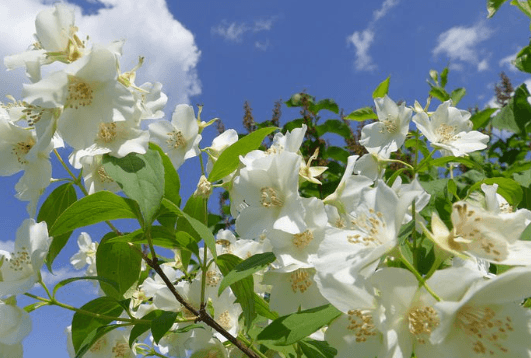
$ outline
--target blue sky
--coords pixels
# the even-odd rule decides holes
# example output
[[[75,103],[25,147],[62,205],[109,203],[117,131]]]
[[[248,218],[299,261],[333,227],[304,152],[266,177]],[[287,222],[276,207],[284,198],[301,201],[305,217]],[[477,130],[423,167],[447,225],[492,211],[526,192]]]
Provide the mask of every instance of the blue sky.
[[[135,82],[160,81],[169,98],[165,116],[169,119],[173,108],[178,103],[204,104],[203,121],[215,117],[221,118],[227,128],[242,130],[243,101],[249,100],[256,121],[269,120],[275,100],[287,100],[294,93],[304,90],[320,99],[333,98],[346,113],[372,104],[371,92],[387,76],[391,75],[390,98],[412,105],[415,99],[424,104],[429,90],[426,80],[430,69],[442,70],[445,65],[450,65],[448,88],[466,87],[467,94],[458,107],[465,109],[477,105],[482,108],[492,101],[499,73],[504,70],[517,86],[530,78],[515,71],[509,60],[529,41],[529,20],[508,3],[491,19],[486,19],[486,0],[434,2],[415,0],[334,1],[251,1],[77,0],[69,2],[76,5],[76,22],[81,32],[97,43],[126,38],[122,70],[132,69],[139,54],[147,58]],[[0,57],[21,52],[32,42],[35,14],[54,2],[33,0],[0,0]],[[32,314],[34,332],[24,341],[26,357],[67,357],[64,331],[72,315],[64,310],[46,307]],[[0,201],[5,204],[0,208],[1,246],[10,248],[19,225],[27,216],[24,203],[14,198],[14,186],[21,174],[0,178]],[[24,79],[23,71],[2,71],[0,75],[0,99],[9,93],[18,99]],[[58,258],[55,278],[46,276],[49,283],[73,272],[67,260],[77,249],[74,235],[65,251]],[[91,284],[80,284],[60,298],[81,306],[94,292]],[[297,117],[298,110],[282,107],[282,123]],[[205,130],[202,147],[210,145],[216,129]],[[180,168],[181,174],[198,168],[196,160]],[[96,240],[104,231],[97,227],[92,234]],[[53,177],[64,175],[55,164]],[[191,188],[196,182],[195,178],[184,183]],[[21,304],[32,302],[20,297]]]

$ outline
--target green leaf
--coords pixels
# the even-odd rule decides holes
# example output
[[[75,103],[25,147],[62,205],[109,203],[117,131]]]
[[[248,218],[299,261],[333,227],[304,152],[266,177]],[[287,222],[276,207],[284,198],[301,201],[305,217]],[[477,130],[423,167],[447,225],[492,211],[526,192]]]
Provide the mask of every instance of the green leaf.
[[[106,154],[103,157],[103,163],[105,170],[122,189],[127,196],[138,203],[146,224],[151,225],[158,210],[163,196],[165,187],[164,182],[165,175],[162,160],[159,154],[156,150],[149,149],[145,154],[131,153],[122,158],[117,158]]]
[[[311,103],[309,107],[309,109],[312,113],[316,114],[323,109],[328,110],[334,113],[338,114],[339,112],[339,108],[337,104],[334,100],[330,99],[324,99],[319,101],[319,102],[315,104]]]
[[[347,163],[350,153],[343,148],[342,147],[332,146],[328,146],[323,152],[321,156],[325,159],[331,159],[345,163]]]
[[[64,211],[64,210],[77,201],[77,195],[72,183],[66,183],[54,189],[50,195],[46,198],[39,211],[37,218],[37,222],[45,221],[49,230],[51,229],[56,220]],[[54,236],[45,259],[46,264],[49,271],[52,272],[52,264],[57,256],[66,244],[72,233],[72,230],[61,235]]]
[[[498,184],[497,193],[503,196],[507,201],[510,205],[515,206],[522,201],[523,197],[523,191],[520,185],[515,181],[509,178],[499,177],[495,177],[493,178],[487,178],[481,181],[476,183],[470,187],[468,192],[469,194],[476,190],[480,190],[482,184],[484,183],[489,185]]]
[[[129,338],[129,346],[130,348],[137,338],[147,331],[151,328],[151,324],[147,323],[139,323],[134,326],[131,330],[131,332]],[[165,311],[161,310],[154,310],[144,315],[141,319],[144,320],[151,320],[151,321],[161,316]]]
[[[164,169],[164,197],[171,201],[178,206],[180,206],[181,198],[179,193],[180,189],[180,179],[178,173],[172,163],[170,158],[162,151],[162,149],[155,144],[150,142],[149,145],[150,149],[155,150],[158,152],[161,158]]]
[[[378,119],[378,117],[371,107],[365,107],[354,111],[345,117],[345,119],[358,121],[362,121],[374,119]]]
[[[374,99],[378,98],[383,97],[388,94],[390,77],[389,75],[385,80],[380,83],[374,91],[372,95],[373,100]]]
[[[487,4],[488,16],[486,17],[490,18],[496,13],[501,5],[507,1],[508,0],[487,0]]]
[[[277,345],[290,345],[308,336],[324,326],[339,316],[342,313],[330,304],[302,311],[278,318],[262,330],[258,336],[258,340],[268,342]]]
[[[108,220],[123,219],[136,219],[140,214],[137,204],[133,200],[121,197],[113,193],[106,191],[100,191],[78,200],[68,207],[57,219],[49,231],[50,236],[56,237],[63,234],[73,231],[75,229]]]
[[[301,341],[300,340],[299,345],[302,351],[307,358],[333,358],[337,354],[337,350],[329,345],[326,341],[319,341],[311,339],[305,339]]]
[[[271,252],[265,252],[267,253],[256,254],[243,261],[238,264],[226,275],[224,277],[220,284],[218,292],[218,296],[230,285],[243,279],[265,268],[270,264],[276,260],[275,255]]]
[[[315,98],[314,97],[302,92],[298,93],[295,93],[295,94],[291,96],[290,100],[287,101],[283,103],[285,103],[287,107],[298,107],[302,105],[302,101],[305,97],[309,104],[313,104],[315,102]]]
[[[433,86],[430,91],[429,94],[433,97],[438,99],[442,102],[444,102],[450,99],[450,96],[443,87]]]
[[[521,173],[514,173],[513,176],[514,180],[519,184],[524,187],[529,188],[531,185],[531,170],[527,170]]]
[[[152,226],[150,229],[151,238],[153,245],[170,249],[174,249],[183,247],[181,241],[177,239],[175,234],[170,231],[170,230],[163,226]],[[130,242],[136,244],[148,244],[148,241],[146,237],[143,229],[139,229],[134,232],[115,237],[108,239],[109,243],[119,242],[126,243]]]
[[[153,338],[156,344],[158,344],[160,340],[171,328],[174,323],[177,316],[177,312],[164,311],[161,315],[153,319],[151,326],[151,330]]]
[[[516,57],[514,61],[514,65],[521,71],[529,73],[531,73],[531,46],[527,46],[520,50]]]
[[[248,276],[230,285],[243,311],[244,319],[246,327],[249,328],[256,315],[255,309],[254,284],[253,276]],[[222,274],[225,276],[239,264],[243,261],[239,258],[230,254],[225,254],[218,256],[216,263]]]
[[[472,121],[473,125],[473,130],[476,130],[480,128],[484,128],[488,123],[491,118],[492,114],[498,110],[497,108],[488,108],[474,114],[470,119]]]
[[[110,242],[109,238],[114,237],[115,233],[111,232],[104,237],[98,246],[96,254],[96,264],[98,276],[111,280],[117,283],[118,289],[104,282],[100,282],[100,286],[107,295],[119,299],[131,297],[125,293],[137,282],[140,275],[142,258],[136,250],[127,243],[119,242]]]
[[[88,352],[92,346],[94,344],[109,332],[122,326],[118,324],[113,324],[115,325],[102,326],[90,332],[85,338],[76,354],[75,358],[80,358],[84,356]]]
[[[445,67],[441,73],[440,75],[441,79],[440,85],[444,88],[446,86],[447,82],[448,75],[449,71],[448,67]]]
[[[214,165],[209,175],[208,180],[213,183],[224,178],[238,168],[240,162],[239,157],[240,155],[244,156],[251,151],[259,148],[262,142],[267,135],[278,129],[277,127],[265,127],[257,130],[240,139],[235,143],[234,143],[223,151]]]
[[[470,168],[477,168],[482,171],[482,167],[477,163],[470,159],[466,157],[460,157],[446,156],[448,157],[443,157],[435,159],[432,159],[428,161],[424,162],[419,166],[418,171],[420,171],[425,166],[430,165],[428,166],[445,167],[449,163],[457,162],[466,166]]]
[[[350,138],[352,134],[348,125],[340,120],[333,120],[331,119],[320,125],[316,126],[317,136],[321,137],[326,133],[334,133],[339,135],[346,139]]]
[[[494,127],[511,131],[517,134],[525,134],[527,125],[531,120],[531,106],[526,99],[531,95],[524,83],[515,90],[514,96],[510,99],[508,104],[501,109],[491,122]]]
[[[450,95],[450,99],[452,100],[452,105],[455,106],[459,103],[466,93],[466,92],[465,88],[458,88],[454,90],[453,90]]]
[[[166,199],[162,199],[162,204],[168,209],[185,219],[190,226],[195,235],[204,241],[206,246],[211,252],[215,260],[217,256],[215,245],[215,238],[212,233],[208,227],[179,208],[173,203]],[[179,231],[181,231],[181,224],[179,227]],[[186,232],[191,233],[185,230]],[[203,200],[202,198],[199,199]],[[181,218],[178,219],[181,220]],[[179,220],[178,223],[179,226]]]
[[[90,312],[96,314],[113,317],[111,318],[105,318],[92,316],[78,311],[74,313],[72,324],[72,341],[74,349],[77,353],[85,339],[89,334],[100,327],[105,326],[119,317],[123,310],[118,301],[110,297],[99,297],[82,306],[81,310]]]
[[[516,6],[526,15],[531,18],[531,5],[529,1],[525,2],[527,1],[512,0],[510,4],[514,6]],[[501,1],[502,3],[508,0],[497,0],[498,2]],[[497,1],[495,0],[490,0],[493,1]]]
[[[55,297],[57,290],[62,287],[70,283],[81,280],[96,280],[107,283],[107,284],[111,285],[114,289],[118,290],[118,284],[114,281],[103,277],[95,276],[83,276],[79,277],[75,277],[66,279],[61,281],[54,286],[52,294],[52,297]]]
[[[263,317],[273,320],[277,319],[279,317],[277,313],[270,310],[269,303],[267,302],[261,297],[254,293],[254,303],[256,311],[257,314]]]

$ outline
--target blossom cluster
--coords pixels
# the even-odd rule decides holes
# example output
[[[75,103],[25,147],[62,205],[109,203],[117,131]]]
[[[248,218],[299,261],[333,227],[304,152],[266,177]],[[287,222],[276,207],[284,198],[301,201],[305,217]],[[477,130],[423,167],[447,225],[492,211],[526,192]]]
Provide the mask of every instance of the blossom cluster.
[[[142,265],[143,279],[132,286],[124,322],[140,322],[163,311],[177,314],[168,331],[161,337],[142,332],[130,343],[134,328],[112,330],[97,340],[83,356],[88,357],[132,357],[137,354],[182,357],[240,357],[243,353],[228,341],[225,334],[213,328],[175,299],[177,294],[192,306],[206,310],[225,332],[237,338],[250,334],[244,317],[245,305],[230,287],[221,290],[224,273],[215,257],[230,253],[241,262],[265,253],[273,253],[276,260],[252,274],[255,294],[269,304],[269,309],[283,316],[330,304],[339,311],[338,317],[311,336],[333,348],[337,357],[468,357],[472,356],[531,357],[528,341],[531,336],[531,312],[519,304],[531,295],[531,242],[519,239],[531,221],[530,210],[513,208],[494,184],[481,184],[480,189],[451,204],[449,219],[432,207],[427,211],[431,199],[413,166],[411,178],[387,175],[395,153],[404,147],[408,136],[427,141],[438,155],[456,160],[487,147],[489,136],[473,129],[469,112],[454,107],[451,100],[445,101],[432,113],[418,105],[397,104],[386,95],[375,99],[377,120],[363,127],[360,142],[368,154],[350,156],[342,176],[332,193],[323,198],[301,195],[301,183],[321,184],[320,178],[329,168],[311,164],[319,155],[317,150],[306,161],[301,149],[308,130],[307,125],[274,135],[270,148],[248,151],[238,157],[238,168],[211,184],[207,178],[227,149],[238,143],[238,133],[231,128],[214,139],[210,147],[200,149],[201,131],[211,123],[204,123],[189,104],[177,105],[170,121],[162,119],[167,98],[160,83],[135,84],[135,77],[144,59],[132,70],[122,73],[119,64],[124,41],[104,45],[83,40],[75,24],[73,11],[61,3],[36,15],[36,42],[25,52],[5,58],[8,69],[24,67],[31,83],[24,86],[21,99],[0,106],[1,176],[25,171],[15,188],[19,199],[28,201],[28,216],[17,232],[14,253],[0,251],[0,321],[12,324],[0,327],[0,356],[22,356],[22,340],[32,330],[28,313],[16,306],[16,296],[29,291],[38,282],[44,285],[40,272],[52,241],[46,222],[34,221],[38,199],[52,181],[51,152],[64,145],[73,149],[68,162],[82,173],[84,194],[124,189],[103,169],[104,156],[123,158],[131,153],[146,154],[150,143],[157,144],[176,170],[188,159],[207,153],[208,161],[193,197],[208,198],[214,186],[228,191],[234,225],[217,232],[214,249],[203,244],[184,264],[182,247],[160,265],[161,275]],[[86,276],[96,277],[98,244],[85,231],[78,238],[79,251],[70,261],[77,270],[87,266]],[[417,245],[417,236],[431,240],[434,259],[424,276],[404,254],[404,246]],[[489,264],[519,266],[497,275],[489,271]],[[41,76],[41,70],[53,62],[59,70]],[[76,356],[70,327],[69,334],[69,355]],[[259,319],[255,325],[270,323]],[[142,121],[157,120],[146,126]]]

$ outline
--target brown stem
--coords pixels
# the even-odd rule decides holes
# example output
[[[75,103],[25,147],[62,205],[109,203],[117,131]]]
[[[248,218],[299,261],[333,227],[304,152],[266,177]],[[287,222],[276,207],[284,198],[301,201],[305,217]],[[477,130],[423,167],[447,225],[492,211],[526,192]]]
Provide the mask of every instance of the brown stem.
[[[145,254],[139,250],[138,251],[146,262],[162,279],[171,292],[177,300],[180,303],[189,311],[197,317],[196,322],[202,321],[206,324],[214,329],[226,338],[250,358],[261,358],[242,342],[232,335],[227,331],[207,313],[205,307],[202,307],[198,310],[188,303],[176,290],[174,286],[167,276],[165,275],[160,266],[156,257],[151,259]]]

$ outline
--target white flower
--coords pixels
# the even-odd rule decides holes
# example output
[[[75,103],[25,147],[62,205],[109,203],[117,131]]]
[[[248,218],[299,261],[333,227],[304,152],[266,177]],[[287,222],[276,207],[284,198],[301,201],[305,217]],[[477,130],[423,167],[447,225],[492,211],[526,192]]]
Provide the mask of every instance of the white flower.
[[[14,295],[21,294],[30,290],[39,279],[40,271],[49,247],[51,239],[48,235],[47,226],[45,222],[35,223],[34,219],[26,219],[22,224],[17,231],[14,252],[10,253],[0,250],[0,297],[8,295]]]
[[[23,339],[31,332],[32,326],[29,314],[24,309],[17,307],[14,297],[4,301],[0,300],[0,322],[3,322],[0,326],[0,349],[2,344],[10,346],[20,344]],[[2,354],[0,350],[0,358]]]
[[[231,145],[238,141],[238,136],[237,132],[233,129],[228,129],[213,139],[211,147],[205,148],[208,154],[208,160],[206,168],[206,172],[210,173],[215,163],[218,159],[222,152]],[[231,180],[232,174],[223,179],[224,182]]]
[[[390,154],[398,150],[404,142],[409,129],[409,124],[412,114],[412,110],[405,107],[405,102],[399,106],[387,96],[374,99],[377,111],[378,121],[370,124],[363,127],[361,134],[360,144],[364,146],[369,153],[376,154],[389,159]]]
[[[70,162],[77,168],[83,168],[84,185],[90,195],[98,191],[104,190],[108,190],[112,192],[118,192],[122,190],[117,183],[107,174],[102,163],[102,155],[88,156],[84,156],[78,160],[75,156],[76,152],[70,157]]]
[[[86,232],[82,232],[79,236],[77,240],[79,251],[70,258],[71,264],[78,270],[88,265],[86,272],[87,276],[97,276],[96,265],[96,260],[97,242],[92,242],[90,235]]]
[[[231,192],[231,211],[236,220],[236,231],[242,237],[248,239],[257,239],[264,230],[276,229],[285,231],[292,234],[300,233],[305,230],[304,217],[304,210],[298,191],[298,174],[300,166],[300,156],[292,152],[282,151],[281,153],[260,158],[253,161],[252,168],[244,168],[240,171],[240,175],[235,178]]]
[[[469,119],[471,115],[466,111],[451,107],[451,101],[449,100],[441,104],[433,114],[429,117],[425,112],[421,112],[415,115],[413,119],[421,133],[429,140],[433,148],[439,149],[444,156],[452,155],[456,157],[465,156],[469,153],[475,151],[485,149],[490,137],[477,131],[472,131],[472,123]]]
[[[134,118],[139,117],[138,121],[149,119],[158,119],[163,117],[165,113],[161,110],[165,107],[168,99],[167,95],[162,92],[162,84],[158,82],[152,84],[147,82],[138,87],[146,92],[132,91],[137,101],[137,107],[139,110],[139,115]]]
[[[432,333],[431,342],[441,348],[439,353],[456,358],[467,358],[472,356],[495,357],[531,357],[531,352],[529,348],[529,338],[531,334],[531,311],[520,306],[517,302],[531,296],[531,269],[527,268],[514,268],[490,280],[481,280],[474,283],[462,298],[455,301],[444,301],[434,304],[440,319],[440,324]],[[431,357],[441,355],[433,351]]]
[[[107,48],[102,46],[95,45],[89,55],[85,56],[79,60],[68,65],[64,70],[53,73],[35,84],[24,85],[23,95],[26,102],[41,107],[53,108],[64,106],[64,110],[58,120],[57,129],[65,141],[77,150],[89,147],[97,136],[100,122],[107,122],[123,121],[132,118],[135,102],[132,93],[117,80],[117,58],[121,51],[122,43],[115,43]]]
[[[314,281],[315,269],[311,268],[299,268],[292,266],[270,271],[265,273],[262,283],[272,286],[270,297],[270,306],[271,310],[277,311],[280,315],[284,315],[296,312],[299,308],[303,310],[320,306],[328,303],[319,291]]]
[[[428,237],[444,250],[458,256],[464,254],[498,264],[511,265],[531,265],[531,242],[519,240],[529,221],[530,213],[526,210],[520,210],[514,213],[504,213],[496,214],[479,207],[474,206],[469,203],[461,201],[454,204],[451,217],[453,229],[449,230],[434,211],[432,215],[431,231],[425,230]]]
[[[129,332],[127,331],[115,329],[107,333],[95,342],[92,347],[82,356],[88,358],[133,358],[136,356],[133,351],[129,346],[128,340],[129,336]],[[72,358],[76,356],[73,348],[71,330],[71,326],[69,326],[66,331],[67,335],[67,347],[69,354]]]
[[[193,106],[182,104],[176,106],[171,122],[161,120],[149,125],[150,140],[159,145],[164,152],[168,155],[177,170],[183,164],[185,160],[201,154],[198,145],[202,138],[199,132],[199,127],[195,116]]]

